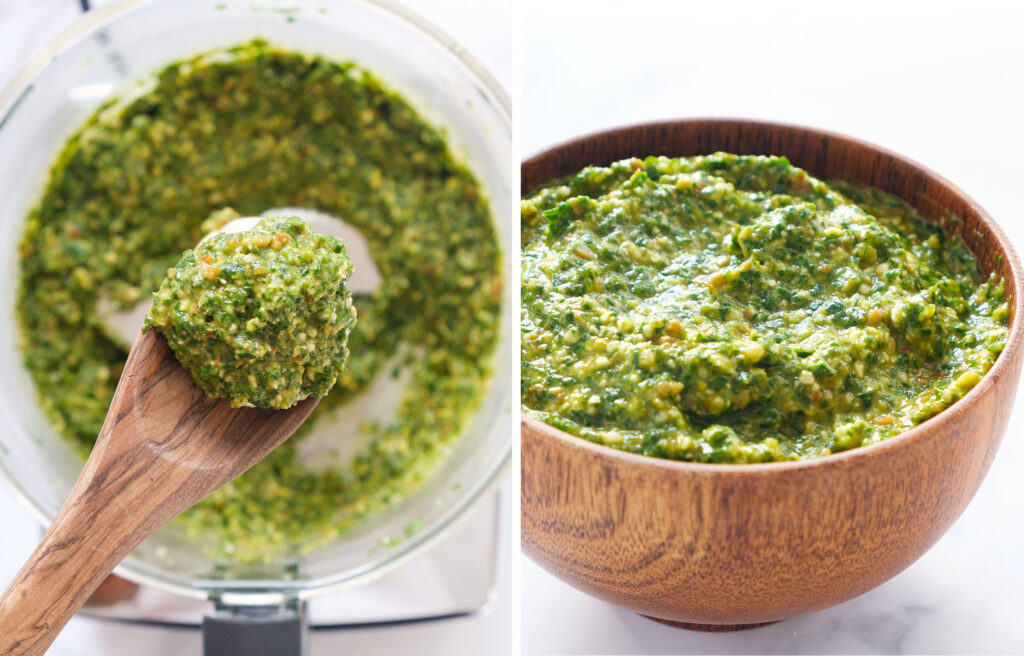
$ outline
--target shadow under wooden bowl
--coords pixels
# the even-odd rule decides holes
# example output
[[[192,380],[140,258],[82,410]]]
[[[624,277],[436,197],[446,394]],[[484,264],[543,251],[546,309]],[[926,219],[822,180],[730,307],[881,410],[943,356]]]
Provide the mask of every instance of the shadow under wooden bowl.
[[[807,461],[752,465],[694,464],[628,454],[574,437],[524,415],[522,419],[522,547],[529,556],[552,574],[589,595],[654,618],[693,625],[757,625],[826,608],[864,593],[896,575],[925,553],[960,515],[981,484],[1005,431],[1021,369],[1021,263],[1004,233],[980,206],[949,182],[920,165],[884,149],[845,136],[802,127],[742,120],[696,119],[638,125],[595,134],[559,145],[522,164],[522,193],[591,165],[650,155],[687,156],[716,152],[783,155],[821,180],[844,179],[885,190],[911,203],[924,217],[960,234],[988,273],[994,271],[1005,280],[1010,309],[1009,341],[992,369],[969,394],[942,413],[903,434],[874,445]]]

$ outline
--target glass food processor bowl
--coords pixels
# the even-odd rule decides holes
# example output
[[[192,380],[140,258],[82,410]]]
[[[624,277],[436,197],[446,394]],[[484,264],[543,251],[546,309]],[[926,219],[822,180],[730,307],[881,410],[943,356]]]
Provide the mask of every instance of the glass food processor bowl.
[[[88,13],[67,32],[43,49],[0,94],[0,176],[4,191],[0,205],[0,308],[0,417],[6,430],[0,438],[0,473],[42,523],[50,524],[81,471],[82,462],[48,424],[37,403],[35,388],[21,361],[15,312],[18,274],[18,246],[28,213],[41,197],[50,167],[66,140],[103,102],[131,91],[135,84],[170,63],[211,49],[239,44],[258,37],[289,50],[319,54],[336,61],[353,61],[376,75],[413,105],[426,121],[445,130],[453,154],[475,174],[489,199],[504,256],[501,333],[494,356],[493,374],[480,405],[442,464],[418,489],[380,513],[364,520],[335,540],[304,555],[283,557],[269,564],[244,566],[208,559],[202,540],[189,538],[173,521],[149,539],[115,570],[130,580],[189,597],[214,600],[229,606],[289,603],[344,586],[357,585],[381,575],[437,540],[500,480],[510,461],[516,406],[511,400],[517,359],[515,321],[517,279],[512,265],[518,244],[513,224],[513,196],[509,176],[514,160],[509,103],[504,92],[456,43],[408,11],[383,0],[260,0],[256,3],[206,0],[130,0]]]

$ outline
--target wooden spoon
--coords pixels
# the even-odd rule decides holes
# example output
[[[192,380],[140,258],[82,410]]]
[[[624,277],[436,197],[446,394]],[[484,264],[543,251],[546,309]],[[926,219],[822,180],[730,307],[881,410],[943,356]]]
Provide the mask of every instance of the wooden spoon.
[[[231,408],[226,399],[210,399],[194,383],[157,330],[151,330],[136,339],[95,446],[78,481],[42,541],[0,599],[0,655],[42,655],[65,624],[120,561],[166,522],[240,475],[285,441],[311,413],[318,400],[308,399],[287,410]]]

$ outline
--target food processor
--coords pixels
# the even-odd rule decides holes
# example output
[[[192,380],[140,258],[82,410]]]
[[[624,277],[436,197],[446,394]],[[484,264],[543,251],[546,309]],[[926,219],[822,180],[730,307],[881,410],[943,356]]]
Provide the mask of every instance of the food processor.
[[[454,155],[474,173],[488,197],[505,260],[500,334],[493,361],[493,374],[476,411],[442,464],[420,487],[384,511],[365,520],[331,542],[302,555],[282,557],[268,564],[246,565],[209,559],[203,540],[190,537],[173,521],[144,543],[114,571],[119,575],[160,593],[204,603],[209,612],[204,621],[206,653],[263,653],[300,654],[308,624],[306,602],[312,597],[347,587],[366,585],[419,556],[459,527],[457,522],[484,499],[492,504],[484,517],[494,517],[492,492],[509,466],[516,408],[512,401],[517,361],[515,318],[517,282],[512,265],[518,244],[513,223],[512,165],[514,161],[509,103],[503,91],[456,43],[407,10],[384,0],[261,0],[257,3],[203,0],[129,0],[89,12],[31,60],[0,94],[0,178],[5,186],[0,206],[0,306],[6,310],[0,323],[0,415],[6,430],[0,438],[0,476],[44,525],[52,520],[81,471],[82,461],[48,423],[37,404],[35,388],[21,361],[15,312],[18,275],[18,245],[27,215],[40,198],[50,167],[66,140],[103,102],[138,91],[147,77],[174,61],[212,49],[239,44],[258,37],[282,48],[356,63],[370,71],[405,98],[430,123],[443,129]],[[360,419],[360,396],[346,404],[349,422]],[[493,543],[482,543],[480,559],[493,559]],[[380,407],[366,400],[367,412],[380,412]]]

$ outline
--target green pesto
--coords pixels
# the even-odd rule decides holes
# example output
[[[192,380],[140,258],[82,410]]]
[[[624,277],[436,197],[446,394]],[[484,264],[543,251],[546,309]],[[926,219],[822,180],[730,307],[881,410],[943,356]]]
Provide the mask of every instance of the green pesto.
[[[298,217],[264,217],[251,230],[234,234],[217,233],[202,240],[194,250],[187,250],[161,284],[146,319],[145,328],[156,327],[162,333],[181,364],[189,371],[197,385],[213,398],[228,398],[232,407],[289,408],[305,398],[326,396],[342,371],[348,354],[346,342],[357,315],[345,283],[353,269],[344,244],[334,237],[316,234]]]
[[[633,159],[585,169],[571,179],[542,189],[522,201],[522,341],[521,394],[524,411],[573,435],[633,453],[688,461],[736,463],[807,459],[877,442],[925,421],[967,393],[991,367],[1006,342],[1008,312],[1001,281],[983,278],[977,261],[960,239],[925,221],[903,201],[874,189],[818,181],[783,158],[718,154],[702,157]]]
[[[98,434],[127,354],[105,335],[94,307],[101,294],[129,306],[153,293],[176,261],[204,235],[203,218],[228,206],[249,217],[279,207],[310,207],[336,215],[363,232],[383,281],[374,294],[353,297],[359,318],[348,339],[350,355],[334,389],[320,402],[311,423],[351,400],[379,374],[399,373],[408,382],[391,420],[366,427],[375,436],[369,446],[336,466],[310,471],[297,461],[303,430],[244,475],[179,518],[191,534],[217,542],[214,555],[238,561],[269,561],[294,550],[314,548],[408,494],[437,467],[475,409],[489,377],[499,311],[501,259],[490,211],[474,176],[454,159],[442,134],[426,123],[410,105],[357,65],[282,51],[259,41],[171,65],[136,95],[101,108],[65,145],[30,216],[20,245],[21,271],[18,311],[22,351],[49,422],[86,455]]]

